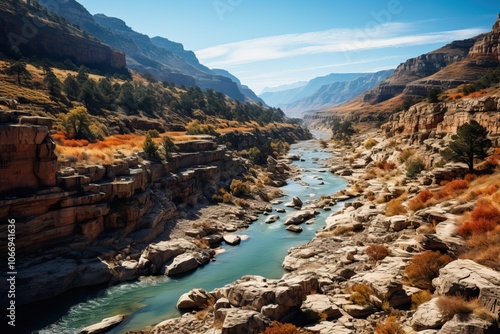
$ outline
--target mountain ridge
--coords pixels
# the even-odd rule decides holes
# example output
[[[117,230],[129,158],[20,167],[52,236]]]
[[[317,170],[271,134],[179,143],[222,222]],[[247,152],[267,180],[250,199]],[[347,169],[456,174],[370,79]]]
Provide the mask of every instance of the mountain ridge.
[[[234,99],[242,101],[254,101],[251,97],[244,94],[235,82],[224,76],[218,75],[200,63],[192,51],[186,51],[181,44],[158,36],[153,38],[135,31],[126,25],[126,22],[118,18],[109,17],[103,14],[97,14],[93,16],[80,4],[74,0],[40,0],[41,4],[46,6],[57,14],[65,18],[70,22],[79,26],[92,35],[126,54],[128,67],[140,72],[147,72],[160,81],[173,82],[180,85],[191,86],[197,86],[203,89],[212,89],[223,93]]]

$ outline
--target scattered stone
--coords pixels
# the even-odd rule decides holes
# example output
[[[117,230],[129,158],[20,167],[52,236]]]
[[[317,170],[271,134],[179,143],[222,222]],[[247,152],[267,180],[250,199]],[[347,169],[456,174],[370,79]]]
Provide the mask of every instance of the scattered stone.
[[[176,306],[180,310],[198,310],[203,309],[210,305],[210,304],[214,302],[215,297],[203,289],[193,289],[188,292],[183,294],[179,299]]]
[[[265,221],[265,223],[269,224],[277,221],[280,217],[276,215],[270,215],[270,217],[269,215]]]
[[[225,242],[230,245],[238,245],[241,241],[241,240],[240,236],[232,234],[227,234],[223,236],[224,243]]]
[[[83,328],[80,333],[83,334],[96,334],[105,333],[109,331],[111,329],[115,327],[125,320],[126,316],[124,315],[119,315],[115,316],[103,319],[102,321],[96,324]]]
[[[433,298],[433,299],[420,305],[419,306],[413,316],[411,322],[413,328],[418,331],[429,329],[437,329],[442,327],[447,321],[442,315],[439,308],[437,307],[436,302],[438,298]]]
[[[295,225],[290,225],[286,227],[286,230],[297,233],[299,233],[303,231],[302,227]]]
[[[338,318],[342,315],[338,307],[331,302],[328,296],[319,294],[315,294],[311,295],[308,295],[306,299],[302,304],[301,309],[305,314],[311,313],[317,317],[321,317],[326,316],[326,320],[330,320]]]

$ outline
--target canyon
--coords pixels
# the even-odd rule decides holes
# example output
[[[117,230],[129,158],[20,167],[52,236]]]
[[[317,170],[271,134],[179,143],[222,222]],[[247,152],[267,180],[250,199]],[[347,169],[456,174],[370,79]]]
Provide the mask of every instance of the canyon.
[[[167,162],[159,163],[145,161],[137,156],[127,157],[117,154],[115,163],[100,165],[71,167],[58,164],[54,150],[56,146],[49,133],[52,123],[51,118],[31,116],[28,112],[5,111],[0,113],[0,128],[1,184],[0,219],[16,219],[16,252],[19,257],[18,295],[16,301],[20,305],[52,298],[73,288],[133,279],[141,275],[158,274],[164,262],[188,251],[197,256],[188,260],[199,265],[206,263],[214,254],[203,249],[189,241],[168,241],[168,232],[175,220],[198,203],[210,201],[219,188],[228,186],[232,180],[240,176],[249,169],[243,160],[233,157],[232,152],[209,138],[176,143],[179,152],[173,153]],[[292,141],[308,138],[306,130],[275,129],[257,134],[247,132],[227,133],[219,139],[224,143],[228,141],[237,142],[240,150],[267,144],[269,137],[282,137]],[[167,235],[165,243],[147,246],[163,233]],[[7,225],[1,225],[0,236],[7,238]],[[113,264],[116,258],[127,260],[118,267]],[[221,226],[210,234],[222,233],[225,227]],[[6,252],[6,244],[2,244],[2,252]],[[171,269],[171,274],[178,273],[175,269]]]

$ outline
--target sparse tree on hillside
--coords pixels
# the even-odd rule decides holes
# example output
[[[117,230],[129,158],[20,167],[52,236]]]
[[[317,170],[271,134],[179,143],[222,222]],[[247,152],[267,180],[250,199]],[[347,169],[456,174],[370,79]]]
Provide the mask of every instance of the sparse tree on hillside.
[[[167,161],[171,158],[171,153],[179,151],[178,150],[178,148],[172,140],[167,136],[166,135],[163,139],[163,147],[165,152],[165,156]]]
[[[74,101],[78,98],[80,87],[78,82],[74,76],[70,74],[66,78],[63,83],[63,90],[66,95],[70,100]]]
[[[442,152],[443,157],[449,160],[466,163],[471,173],[474,172],[474,159],[483,159],[488,156],[487,151],[492,145],[491,140],[487,139],[488,132],[485,127],[481,126],[477,121],[473,120],[469,123],[465,123],[457,129],[457,134],[452,137],[452,141],[449,143],[448,148]]]
[[[149,133],[146,136],[145,141],[143,145],[143,149],[147,159],[155,161],[159,160],[158,149],[158,145],[154,142]]]
[[[90,116],[85,107],[77,107],[77,108],[70,110],[68,114],[63,118],[63,125],[66,131],[66,135],[71,138],[80,139],[87,139],[92,137],[90,129],[91,121]]]
[[[47,69],[46,75],[44,78],[44,82],[46,85],[50,95],[56,97],[61,97],[62,84],[51,69]]]
[[[333,134],[332,138],[338,140],[344,140],[349,139],[352,135],[356,133],[350,121],[342,121],[336,120],[333,122],[332,129]]]
[[[10,67],[7,68],[7,74],[10,75],[16,75],[18,85],[21,85],[23,80],[27,81],[31,79],[31,73],[27,70],[26,65],[26,63],[18,61],[18,62],[13,63]]]

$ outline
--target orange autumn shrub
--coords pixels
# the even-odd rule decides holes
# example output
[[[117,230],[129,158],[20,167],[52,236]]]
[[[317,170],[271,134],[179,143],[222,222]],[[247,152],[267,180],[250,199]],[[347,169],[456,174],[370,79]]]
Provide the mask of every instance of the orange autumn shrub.
[[[409,264],[405,269],[404,274],[404,280],[410,285],[422,289],[433,291],[432,280],[439,276],[439,270],[452,261],[454,261],[452,257],[446,254],[443,254],[438,251],[431,251],[429,250],[414,256]]]
[[[385,171],[390,171],[396,168],[396,167],[395,163],[386,161],[387,160],[383,160],[381,161],[377,161],[375,164],[376,167]]]
[[[370,260],[377,261],[381,260],[388,256],[390,253],[390,251],[386,246],[382,245],[371,245],[366,248],[365,253],[366,253]]]
[[[295,325],[288,323],[283,324],[277,321],[273,321],[270,327],[266,328],[261,334],[299,334],[299,330],[298,329]]]
[[[467,180],[453,180],[444,185],[443,189],[442,189],[434,194],[435,198],[438,199],[442,199],[452,197],[456,197],[464,192],[469,188],[470,184]]]
[[[424,208],[427,206],[426,204],[429,200],[433,198],[434,195],[430,190],[426,189],[422,191],[417,195],[417,196],[408,202],[408,206],[412,211],[416,211],[420,209]]]
[[[488,200],[480,200],[474,209],[470,214],[470,219],[458,228],[458,233],[465,237],[469,237],[476,234],[484,234],[495,229],[497,225],[500,225],[500,211]]]

